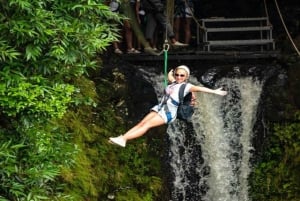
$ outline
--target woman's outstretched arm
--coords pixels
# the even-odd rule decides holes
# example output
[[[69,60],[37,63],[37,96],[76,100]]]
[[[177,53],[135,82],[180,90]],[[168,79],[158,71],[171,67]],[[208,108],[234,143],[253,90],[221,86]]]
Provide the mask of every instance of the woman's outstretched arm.
[[[190,89],[190,92],[202,92],[215,94],[223,96],[227,95],[227,91],[222,90],[222,88],[214,89],[208,89],[210,88],[199,86],[194,86],[196,85],[192,86]]]

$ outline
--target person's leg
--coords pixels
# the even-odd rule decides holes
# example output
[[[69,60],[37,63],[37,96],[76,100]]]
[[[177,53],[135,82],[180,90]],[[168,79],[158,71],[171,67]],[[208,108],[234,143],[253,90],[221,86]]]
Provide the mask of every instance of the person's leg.
[[[179,17],[175,17],[174,22],[174,26],[173,24],[175,36],[175,38],[178,42],[179,41],[180,29],[180,18]]]
[[[124,20],[124,24],[125,36],[127,46],[127,50],[131,50],[133,48],[132,43],[132,31],[131,26],[129,20]]]
[[[187,0],[188,4],[185,4],[184,15],[184,19],[182,20],[184,20],[185,42],[187,44],[189,44],[191,39],[191,26],[192,20],[194,9],[193,5],[193,1],[189,0]]]
[[[143,124],[142,123],[147,121],[152,118],[152,117],[156,115],[156,112],[152,111],[150,112],[137,124],[125,133],[135,132],[135,129],[136,131],[139,127],[139,124]]]
[[[179,42],[175,39],[175,35],[173,29],[173,28],[170,23],[166,18],[166,15],[163,13],[156,13],[155,16],[155,18],[160,24],[165,30],[166,28],[168,38],[169,38],[172,44],[172,45],[177,46],[187,46],[187,44],[184,44]]]
[[[140,137],[146,133],[150,128],[156,127],[165,124],[164,119],[156,112],[151,111],[141,122],[140,122],[133,128],[128,131],[122,136],[125,141]]]
[[[114,53],[115,52],[117,54],[123,54],[123,52],[119,49],[119,45],[118,42],[114,41],[116,42],[113,42]]]
[[[141,121],[135,126],[125,133],[125,134],[118,137],[113,137],[109,138],[110,142],[111,142],[120,146],[125,147],[126,145],[127,140],[131,140],[132,139],[137,138],[145,134],[150,128],[159,126],[165,124],[165,122],[161,116],[157,113],[153,111],[148,114],[148,115],[144,117],[142,121]]]
[[[185,31],[184,29],[185,33],[185,43],[188,44],[190,43],[191,37],[191,26],[192,18],[190,17],[186,17],[185,20],[185,24],[184,22],[185,26]]]
[[[146,16],[146,27],[145,34],[146,40],[148,40],[153,41],[153,37],[155,29],[157,25],[157,23],[155,19],[153,14],[151,13],[147,13]]]
[[[170,23],[167,19],[165,14],[161,12],[157,13],[156,13],[154,17],[155,17],[156,21],[161,25],[163,29],[167,31],[167,34],[169,38],[174,38],[175,35],[172,27]]]

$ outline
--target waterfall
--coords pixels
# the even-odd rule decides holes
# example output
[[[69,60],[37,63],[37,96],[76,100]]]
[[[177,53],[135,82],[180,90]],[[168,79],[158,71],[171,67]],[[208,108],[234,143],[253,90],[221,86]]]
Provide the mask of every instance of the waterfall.
[[[262,86],[260,82],[249,77],[247,78],[224,79],[215,84],[218,86],[226,85],[230,93],[225,97],[219,97],[212,94],[198,93],[197,97],[198,103],[197,109],[193,117],[193,131],[195,138],[193,143],[186,143],[186,132],[182,133],[182,122],[177,122],[173,125],[169,126],[168,132],[170,136],[171,144],[170,152],[172,156],[170,161],[173,168],[174,176],[172,200],[187,200],[194,201],[198,200],[209,201],[249,201],[247,177],[250,173],[251,167],[249,162],[252,148],[251,144],[253,127],[256,120],[256,112],[261,92]],[[200,162],[195,162],[192,153],[196,151],[198,149]],[[191,190],[187,189],[192,185],[196,187]],[[188,174],[194,176],[194,180],[191,180],[192,177],[187,177]]]
[[[250,160],[253,149],[251,143],[253,132],[253,128],[256,121],[256,112],[262,89],[263,84],[259,81],[251,77],[243,78],[225,78],[216,82],[214,86],[226,86],[229,92],[227,96],[223,97],[212,94],[202,93],[197,93],[197,101],[196,110],[191,123],[185,123],[178,120],[168,126],[167,130],[169,142],[168,159],[172,180],[170,183],[171,201],[249,201],[248,188],[248,184],[247,179],[251,170]],[[163,75],[158,76],[153,74],[151,76],[151,81],[159,97],[161,96]],[[201,85],[195,78],[191,78],[190,82],[196,85]]]

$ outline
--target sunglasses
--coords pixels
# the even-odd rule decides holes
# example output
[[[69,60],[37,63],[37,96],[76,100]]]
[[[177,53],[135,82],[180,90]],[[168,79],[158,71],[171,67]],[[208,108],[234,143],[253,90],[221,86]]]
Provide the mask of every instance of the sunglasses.
[[[176,72],[175,76],[177,77],[180,76],[181,77],[185,77],[185,75],[183,74],[177,74]]]

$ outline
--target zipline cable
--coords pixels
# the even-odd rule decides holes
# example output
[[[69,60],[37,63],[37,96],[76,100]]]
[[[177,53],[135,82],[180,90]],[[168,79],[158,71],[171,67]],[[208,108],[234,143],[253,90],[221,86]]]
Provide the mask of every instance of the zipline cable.
[[[288,37],[292,44],[294,48],[298,55],[299,57],[300,55],[300,53],[291,36],[289,33],[289,32],[286,26],[284,21],[280,10],[278,5],[277,0],[274,0],[276,5],[277,10],[280,17],[281,21],[288,36]]]

